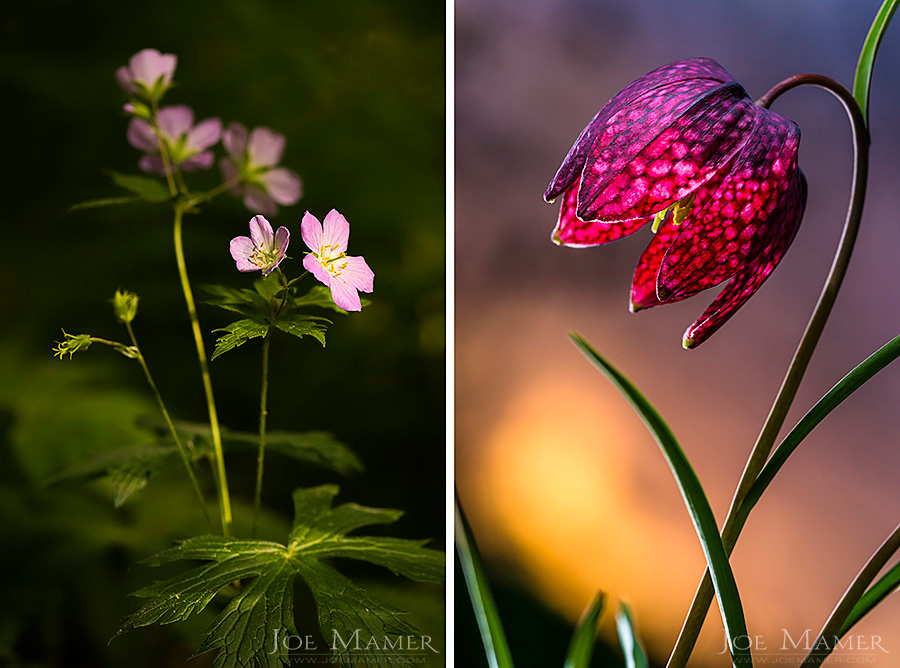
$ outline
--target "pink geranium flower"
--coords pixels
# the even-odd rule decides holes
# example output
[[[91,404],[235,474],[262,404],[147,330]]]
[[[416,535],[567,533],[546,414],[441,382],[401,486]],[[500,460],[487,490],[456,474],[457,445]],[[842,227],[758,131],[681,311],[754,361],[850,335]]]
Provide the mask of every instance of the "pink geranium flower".
[[[277,215],[278,205],[287,206],[296,204],[301,196],[301,181],[298,175],[290,169],[276,166],[281,160],[286,143],[284,135],[265,127],[254,128],[249,134],[244,126],[238,123],[230,123],[224,131],[223,143],[229,157],[219,160],[224,182],[236,182],[229,190],[234,196],[242,196],[246,207],[252,211],[259,211],[268,215]]]
[[[265,217],[258,215],[252,218],[249,223],[250,237],[239,236],[233,239],[230,244],[230,252],[239,271],[246,272],[262,270],[263,275],[267,275],[277,268],[285,256],[289,241],[289,230],[282,226],[273,234],[272,226]]]
[[[131,57],[127,66],[123,66],[117,69],[115,75],[117,82],[124,91],[132,95],[139,96],[151,101],[159,100],[170,86],[177,63],[177,57],[173,54],[163,54],[155,49],[144,49]]]
[[[158,114],[157,119],[160,135],[166,146],[167,152],[172,163],[184,171],[193,171],[211,168],[215,159],[212,151],[206,150],[219,142],[222,131],[222,122],[217,118],[206,119],[195,126],[193,111],[185,105],[175,105],[162,108]],[[147,173],[165,174],[162,158],[159,154],[159,141],[150,124],[145,120],[133,117],[127,129],[127,138],[131,145],[146,153],[139,162],[139,167]]]
[[[320,281],[330,288],[333,301],[339,307],[348,311],[360,311],[362,307],[358,291],[370,293],[373,289],[374,274],[362,257],[351,257],[346,255],[349,237],[349,224],[343,216],[334,209],[325,216],[324,227],[315,216],[306,211],[301,224],[301,236],[304,242],[313,251],[305,256],[302,265]]]

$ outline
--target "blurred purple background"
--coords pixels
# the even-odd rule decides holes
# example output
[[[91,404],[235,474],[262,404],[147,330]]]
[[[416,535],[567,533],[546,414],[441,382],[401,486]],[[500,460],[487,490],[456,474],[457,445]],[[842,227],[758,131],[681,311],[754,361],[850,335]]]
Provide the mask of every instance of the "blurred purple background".
[[[567,342],[566,331],[577,330],[637,383],[666,417],[702,479],[720,523],[724,518],[734,487],[827,273],[845,216],[851,169],[850,127],[840,104],[824,91],[806,87],[783,96],[772,108],[802,126],[800,162],[809,182],[809,200],[802,229],[783,262],[755,297],[714,336],[695,351],[681,350],[681,335],[712,299],[716,291],[632,316],[626,308],[633,268],[649,237],[649,229],[607,247],[580,250],[555,247],[549,239],[559,209],[540,197],[572,142],[597,109],[630,81],[667,62],[699,55],[717,59],[756,99],[778,81],[800,71],[827,74],[850,86],[863,40],[880,1],[771,0],[652,2],[648,0],[456,0],[456,333],[457,481],[475,532],[491,566],[573,621],[598,587],[630,601],[652,657],[665,661],[705,563],[680,495],[652,439],[618,394]],[[801,446],[752,515],[732,559],[752,634],[763,634],[771,661],[779,660],[784,628],[796,639],[808,627],[815,634],[863,562],[900,520],[898,413],[900,366],[890,367],[832,414]],[[900,143],[900,27],[889,28],[875,68],[870,111],[872,150],[868,200],[855,256],[836,306],[787,422],[788,427],[853,366],[900,331],[900,229],[897,152]],[[900,666],[900,597],[894,597],[861,624],[854,633],[882,635],[887,653],[866,654],[879,666]],[[698,649],[696,665],[723,666],[721,621],[714,603]]]

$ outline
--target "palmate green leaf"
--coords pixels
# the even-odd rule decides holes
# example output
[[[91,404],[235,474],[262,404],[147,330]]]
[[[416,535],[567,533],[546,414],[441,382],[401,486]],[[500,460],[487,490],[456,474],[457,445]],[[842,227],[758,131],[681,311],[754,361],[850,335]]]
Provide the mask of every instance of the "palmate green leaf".
[[[159,180],[155,178],[137,175],[131,175],[123,174],[113,171],[109,171],[110,176],[115,184],[133,193],[143,200],[149,202],[157,203],[164,202],[170,199],[170,194],[166,186]]]
[[[183,470],[183,464],[177,448],[165,432],[167,428],[163,422],[150,422],[164,440],[157,444],[123,447],[103,453],[85,464],[65,470],[51,478],[47,484],[54,484],[66,480],[109,476],[114,505],[118,508],[134,494],[144,488],[152,478],[167,470]],[[267,434],[267,449],[271,452],[316,465],[346,475],[363,471],[363,465],[355,453],[328,433],[319,431],[303,432],[274,431]],[[176,428],[192,462],[199,461],[214,452],[208,425],[177,421]],[[227,452],[255,452],[258,447],[258,434],[238,432],[222,428],[223,449]]]
[[[387,568],[394,573],[421,582],[439,582],[443,579],[444,557],[440,552],[423,547],[424,542],[404,539],[347,535],[365,526],[393,523],[402,515],[400,511],[370,508],[350,503],[331,507],[339,488],[332,485],[294,491],[295,520],[287,544],[217,536],[194,537],[143,562],[154,567],[188,559],[207,562],[181,574],[139,590],[135,595],[149,600],[125,619],[116,636],[136,627],[181,621],[205,608],[219,592],[240,581],[240,590],[204,631],[205,639],[197,653],[218,650],[213,668],[246,668],[255,666],[273,668],[291,664],[291,658],[283,643],[274,651],[276,637],[297,634],[293,610],[293,587],[296,576],[304,580],[316,602],[320,627],[335,660],[344,666],[386,667],[396,665],[398,637],[416,634],[414,629],[404,618],[404,612],[377,599],[325,562],[333,557],[361,560]]]
[[[292,309],[301,309],[310,306],[314,306],[331,310],[343,314],[349,313],[336,305],[332,299],[330,289],[322,284],[314,287],[304,295],[292,298],[290,302]],[[361,297],[361,304],[363,308],[371,304],[370,300]]]
[[[619,605],[616,615],[616,623],[620,644],[626,664],[626,668],[648,668],[648,660],[642,645],[634,629],[629,606],[624,602]]]
[[[477,546],[465,515],[457,497],[455,515],[455,540],[458,556],[461,564],[470,598],[480,631],[488,662],[491,668],[513,668],[512,657],[499,614],[494,601]]]
[[[211,297],[203,302],[226,310],[235,312],[260,322],[265,322],[271,313],[270,301],[254,290],[244,289],[235,289],[219,285],[204,285],[200,288]]]
[[[90,200],[74,204],[68,210],[69,213],[79,210],[105,207],[133,203],[142,201],[140,197],[115,197],[113,198],[105,198]]]
[[[307,336],[313,337],[320,342],[323,347],[325,346],[325,334],[327,325],[332,322],[322,317],[299,314],[289,314],[287,315],[280,315],[274,320],[273,325],[282,331],[300,338]]]
[[[229,351],[234,349],[255,338],[265,337],[268,333],[269,329],[269,325],[248,318],[232,323],[226,327],[213,330],[215,332],[225,332],[225,334],[216,340],[214,350],[210,360],[215,360],[216,358]]]
[[[710,572],[725,627],[733,662],[737,666],[753,665],[749,649],[742,644],[736,644],[733,640],[747,638],[747,629],[739,594],[731,567],[721,539],[716,521],[702,486],[687,458],[664,420],[650,403],[621,372],[614,367],[577,334],[571,333],[570,338],[581,351],[616,387],[628,401],[653,435],[676,480],[698,535]]]
[[[589,668],[605,598],[603,591],[596,594],[593,600],[584,611],[576,627],[568,648],[564,668]]]
[[[868,124],[868,112],[871,80],[876,56],[885,31],[898,7],[900,0],[885,0],[875,18],[862,48],[857,67],[854,81],[853,94]]]

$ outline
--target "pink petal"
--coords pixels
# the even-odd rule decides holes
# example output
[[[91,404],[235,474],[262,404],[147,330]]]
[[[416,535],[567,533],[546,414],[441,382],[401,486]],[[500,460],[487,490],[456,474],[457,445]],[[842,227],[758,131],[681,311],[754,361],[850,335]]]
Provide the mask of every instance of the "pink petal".
[[[173,54],[162,54],[160,59],[163,70],[163,80],[166,85],[170,85],[177,65],[177,57]]]
[[[747,142],[752,133],[757,109],[740,84],[692,81],[661,88],[651,96],[614,117],[594,143],[585,164],[578,196],[578,216],[585,220],[621,221],[655,214],[688,195],[718,172]]]
[[[238,175],[238,170],[229,158],[223,158],[219,161],[219,165],[222,176],[223,183],[226,183],[234,181]],[[241,193],[241,189],[239,184],[236,183],[228,188],[228,192],[234,196],[239,196]],[[262,213],[266,213],[264,210]]]
[[[732,279],[699,319],[685,332],[683,344],[685,348],[694,348],[706,340],[726,322],[757,291],[780,262],[796,235],[805,207],[807,191],[806,182],[802,172],[798,172],[788,196],[778,211],[773,214],[775,229],[768,245],[753,262],[746,265]]]
[[[332,282],[331,275],[321,264],[316,257],[311,254],[304,255],[303,265],[306,270],[313,274],[315,278],[327,286],[330,286]]]
[[[248,145],[250,163],[252,167],[271,166],[279,163],[285,147],[285,136],[265,127],[257,127],[250,133]]]
[[[348,282],[344,281],[342,277],[334,277],[330,284],[332,298],[335,304],[339,307],[347,311],[361,311],[362,308],[360,299],[356,289]]]
[[[246,272],[258,270],[259,268],[249,260],[255,252],[255,247],[251,239],[247,237],[240,236],[233,239],[230,243],[230,252],[232,257],[235,261],[239,271]]]
[[[301,182],[299,176],[292,171],[286,168],[276,168],[266,172],[259,177],[270,197],[276,202],[284,206],[290,206],[296,204],[299,200],[301,196]]]
[[[189,130],[187,137],[185,146],[188,151],[193,152],[197,152],[202,151],[214,145],[220,140],[222,132],[222,122],[217,118],[210,118],[201,122]]]
[[[129,143],[134,147],[142,151],[150,153],[154,153],[159,151],[158,140],[150,126],[146,121],[138,118],[132,118],[128,126],[126,136]]]
[[[607,223],[596,221],[586,222],[577,218],[575,211],[577,199],[577,184],[573,184],[565,193],[560,209],[560,213],[557,224],[551,236],[551,240],[558,245],[580,248],[606,244],[632,234],[643,227],[651,218],[612,223]]]
[[[669,220],[662,224],[641,256],[635,270],[632,284],[629,309],[632,313],[661,304],[657,297],[657,279],[660,265],[665,254],[672,242],[681,231],[680,227],[674,225]]]
[[[214,163],[214,155],[212,151],[204,151],[188,158],[183,161],[180,166],[183,171],[195,171],[209,169]]]
[[[224,131],[223,142],[225,148],[229,155],[239,160],[243,157],[247,142],[247,130],[242,124],[234,122],[228,125]]]
[[[165,168],[162,159],[160,155],[145,155],[140,159],[138,164],[140,169],[145,172],[160,175],[165,175]]]
[[[774,233],[770,216],[788,194],[797,171],[797,153],[800,135],[799,128],[789,120],[765,109],[759,109],[757,124],[752,137],[716,190],[702,207],[695,207],[685,222],[684,231],[672,244],[660,268],[658,291],[664,302],[676,294],[695,293],[718,284],[736,274],[766,246]]]
[[[275,233],[274,240],[274,248],[278,250],[280,255],[283,257],[289,244],[290,234],[289,229],[281,225]]]
[[[274,216],[278,215],[278,208],[274,201],[262,190],[255,186],[249,185],[245,187],[243,201],[246,208],[252,212],[258,212],[265,215]]]
[[[373,291],[374,272],[369,267],[363,257],[358,256],[344,258],[335,262],[336,265],[340,265],[339,278],[345,281],[354,288],[361,291],[369,293]]]
[[[164,107],[159,111],[158,118],[158,123],[160,130],[167,139],[174,143],[178,141],[182,135],[186,134],[191,128],[194,116],[192,109],[184,105],[174,105],[172,106]]]
[[[164,74],[166,70],[161,54],[157,49],[148,48],[140,51],[129,59],[129,69],[134,81],[141,83],[150,88],[154,85],[158,78]]]
[[[325,217],[323,228],[323,245],[332,246],[335,250],[332,256],[345,252],[347,248],[349,239],[349,224],[343,216],[333,208]]]
[[[134,84],[132,80],[131,74],[127,67],[123,66],[117,69],[115,73],[115,77],[118,84],[124,91],[130,94],[135,94],[138,89]]]
[[[272,250],[273,240],[273,231],[270,223],[263,215],[257,215],[251,218],[249,225],[251,240],[256,248],[268,251]]]
[[[597,113],[578,138],[570,150],[544,195],[545,201],[551,202],[577,180],[581,174],[588,155],[594,142],[612,117],[624,109],[647,97],[660,87],[691,80],[704,80],[723,83],[734,81],[733,77],[716,62],[706,58],[699,58],[679,61],[661,67],[636,80],[615,96]]]
[[[322,226],[316,217],[307,211],[304,215],[301,224],[301,238],[310,250],[318,254],[323,244],[323,231]]]

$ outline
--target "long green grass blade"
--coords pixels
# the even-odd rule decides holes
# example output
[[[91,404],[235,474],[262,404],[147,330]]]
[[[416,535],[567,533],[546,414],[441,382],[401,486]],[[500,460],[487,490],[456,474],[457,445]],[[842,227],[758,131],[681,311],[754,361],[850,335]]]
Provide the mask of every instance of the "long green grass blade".
[[[596,638],[597,630],[605,599],[603,591],[596,594],[593,600],[584,611],[577,625],[569,645],[564,668],[589,668]]]
[[[741,524],[787,460],[809,433],[831,412],[864,384],[900,356],[900,336],[893,339],[867,358],[837,383],[816,405],[811,408],[788,434],[769,459],[748,494],[741,508]]]
[[[886,598],[900,588],[900,563],[894,565],[883,577],[870,587],[854,606],[840,630],[839,635],[843,636],[852,629],[852,627],[882,602]]]
[[[615,368],[577,334],[570,333],[570,338],[581,351],[620,391],[644,422],[658,444],[675,478],[697,532],[710,572],[723,620],[734,664],[742,666],[752,666],[752,658],[746,642],[747,634],[746,624],[737,587],[719,531],[716,521],[700,481],[668,426],[656,410],[625,376]],[[735,644],[734,640],[739,640],[742,644]]]
[[[488,661],[491,668],[513,668],[512,658],[501,622],[482,564],[475,540],[461,507],[457,498],[455,518],[455,536],[457,550],[472,604],[481,633]]]
[[[876,55],[885,31],[900,3],[900,0],[885,0],[875,18],[862,48],[856,71],[853,89],[854,96],[868,124],[868,107],[871,81]]]
[[[626,664],[626,668],[648,668],[648,662],[646,654],[635,631],[629,607],[624,601],[617,609],[616,620],[619,639]]]
[[[877,575],[900,548],[900,524],[876,551],[860,571],[843,596],[811,646],[811,650],[799,667],[820,666],[836,647],[836,640],[840,638],[842,629],[846,626],[852,612],[865,596],[871,583]]]

